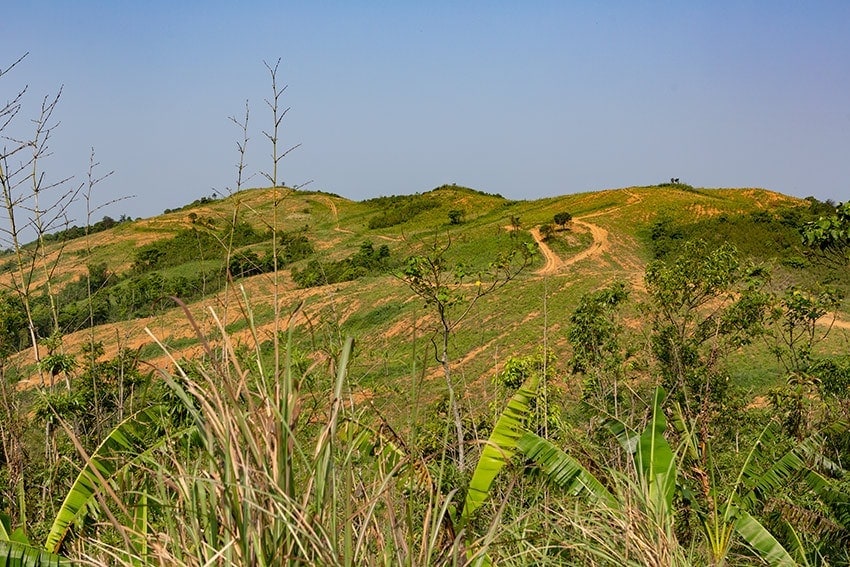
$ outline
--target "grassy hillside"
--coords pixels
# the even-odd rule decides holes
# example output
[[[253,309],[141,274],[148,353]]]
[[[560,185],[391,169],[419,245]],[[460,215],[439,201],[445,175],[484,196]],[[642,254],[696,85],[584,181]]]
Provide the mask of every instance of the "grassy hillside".
[[[801,224],[810,203],[758,189],[696,189],[669,186],[601,191],[530,201],[511,201],[465,188],[446,186],[419,195],[373,199],[359,203],[321,192],[255,189],[153,218],[119,225],[113,229],[47,247],[47,260],[60,257],[53,270],[56,288],[84,277],[87,266],[102,264],[111,281],[95,296],[128,292],[118,281],[138,274],[133,267],[141,247],[162,247],[183,230],[212,235],[206,248],[188,238],[180,262],[154,270],[167,279],[208,273],[207,287],[216,292],[207,298],[185,297],[200,320],[209,323],[206,308],[218,309],[227,324],[241,316],[235,305],[237,288],[243,288],[256,311],[259,330],[272,323],[273,310],[267,308],[274,295],[285,312],[302,301],[315,323],[326,319],[339,328],[334,332],[355,334],[360,342],[357,362],[364,368],[361,387],[370,393],[389,397],[409,379],[414,358],[413,335],[419,333],[418,357],[432,326],[431,315],[393,272],[405,258],[425,251],[435,243],[450,244],[449,259],[483,271],[500,250],[511,245],[511,219],[519,219],[523,240],[533,241],[528,231],[551,222],[556,212],[567,211],[575,218],[567,230],[559,230],[549,246],[558,261],[548,268],[541,253],[516,280],[477,304],[474,313],[454,334],[452,349],[471,384],[493,374],[508,354],[528,354],[546,334],[562,360],[570,357],[563,332],[566,319],[581,295],[614,280],[625,280],[640,293],[645,264],[659,253],[652,235],[662,225],[682,238],[717,236],[722,233],[699,228],[718,219],[736,219],[723,224],[736,232],[721,236],[746,251],[754,240],[770,240],[762,234],[752,239],[753,231],[767,225],[756,216],[798,210],[797,225]],[[303,270],[310,260],[300,259],[274,275],[267,273],[228,282],[223,270],[229,258],[252,251],[261,257],[272,250],[271,228],[277,233],[303,232],[323,262],[340,261],[356,253],[364,242],[389,248],[388,268],[345,283],[301,289],[291,280],[291,270]],[[143,300],[156,309],[138,309],[139,319],[131,311],[94,331],[109,355],[121,348],[144,348],[144,354],[161,363],[165,360],[142,331],[145,325],[165,332],[160,338],[167,344],[188,346],[182,311],[166,298],[167,290],[159,297],[155,290]],[[228,232],[235,222],[247,223],[257,232],[256,243],[234,246]],[[90,338],[88,330],[63,329],[67,347],[72,353]],[[776,243],[771,241],[754,251],[759,260],[774,260]],[[450,225],[449,210],[463,210],[462,224]],[[9,259],[1,276],[8,287],[13,269]],[[42,266],[34,266],[34,288],[42,284]],[[383,224],[389,212],[397,217],[391,226],[368,227]],[[784,257],[802,258],[802,253],[779,250]]]
[[[521,533],[592,533],[603,538],[614,518],[584,513],[602,522],[589,532],[524,471],[516,450],[545,469],[564,457],[545,443],[555,443],[590,466],[577,477],[594,491],[589,475],[613,475],[598,486],[614,492],[634,490],[620,482],[645,480],[640,469],[621,477],[611,471],[641,457],[627,454],[650,417],[665,410],[682,474],[677,486],[692,485],[668,515],[672,554],[684,553],[675,541],[692,540],[689,562],[705,565],[709,558],[696,501],[721,496],[696,488],[710,465],[719,491],[728,493],[738,467],[762,466],[836,415],[826,392],[840,391],[850,326],[840,299],[848,284],[845,272],[815,261],[802,246],[800,227],[834,208],[761,189],[697,189],[679,184],[627,188],[516,202],[453,184],[415,195],[384,197],[358,202],[318,191],[255,188],[68,240],[53,238],[33,256],[6,255],[0,268],[0,307],[6,412],[34,416],[33,423],[13,419],[9,428],[30,450],[44,446],[44,466],[22,457],[8,468],[0,508],[26,514],[32,541],[48,534],[47,520],[72,482],[73,439],[90,455],[113,426],[143,406],[167,407],[179,427],[206,427],[229,418],[239,440],[212,447],[223,428],[166,457],[180,463],[195,450],[216,455],[209,462],[253,459],[246,477],[271,479],[282,473],[264,469],[261,441],[292,477],[256,491],[292,500],[290,491],[307,486],[305,519],[331,531],[309,549],[353,543],[336,539],[335,519],[352,517],[350,495],[367,489],[364,474],[381,486],[400,475],[399,492],[377,490],[381,513],[391,514],[373,527],[364,519],[360,552],[338,549],[368,562],[394,548],[391,564],[420,542],[430,542],[410,564],[445,563],[451,555],[481,548],[510,563],[588,564],[581,548],[551,554]],[[149,523],[191,549],[202,549],[190,528],[170,524],[162,510]],[[742,446],[761,447],[761,428],[773,420],[782,433],[767,455],[750,464]],[[501,511],[494,505],[473,514],[475,492],[516,491]],[[21,476],[24,469],[59,488],[22,511],[18,495],[37,501],[38,484]],[[730,554],[745,564],[763,553],[742,534]],[[200,497],[161,487],[161,498],[195,510]],[[42,362],[36,364],[22,294],[29,303]],[[331,453],[346,473],[322,489]],[[678,352],[660,339],[680,329],[688,334]],[[769,530],[776,532],[787,519],[758,508]],[[407,518],[392,536],[382,531],[397,513]],[[295,519],[261,530],[262,537],[301,523]],[[684,276],[710,259],[714,264],[694,281]],[[112,522],[108,537],[133,539]],[[151,442],[136,430],[128,438],[139,447]],[[255,447],[239,456],[225,455],[231,446]],[[258,561],[246,548],[230,561]],[[237,469],[202,473],[241,478]],[[554,223],[555,215],[567,212],[573,219],[564,225]],[[374,455],[379,472],[359,468]],[[511,543],[494,543],[485,534],[503,534]],[[60,417],[73,435],[56,435]],[[526,501],[546,513],[523,514]],[[827,541],[813,528],[800,537]],[[486,441],[503,452],[484,457]],[[154,431],[166,440],[177,426]],[[644,432],[647,443],[667,443]],[[208,387],[223,397],[205,398]],[[442,507],[443,520],[428,519]],[[520,437],[520,429],[544,438]],[[381,550],[382,538],[398,538]]]

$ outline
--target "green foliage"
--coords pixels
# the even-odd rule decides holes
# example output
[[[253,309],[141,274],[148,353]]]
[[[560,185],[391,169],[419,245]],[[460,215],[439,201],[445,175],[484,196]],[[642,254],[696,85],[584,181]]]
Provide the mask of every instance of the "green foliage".
[[[792,287],[776,300],[771,315],[776,324],[769,350],[785,368],[785,384],[770,391],[770,399],[786,430],[793,437],[801,439],[820,424],[817,417],[823,403],[816,376],[810,370],[818,361],[813,348],[826,338],[830,328],[819,328],[818,321],[828,313],[837,310],[841,297],[836,290],[827,288],[816,294]],[[828,366],[821,369],[828,372]]]
[[[539,381],[538,374],[533,374],[515,393],[500,416],[479,458],[469,484],[463,509],[460,516],[460,525],[467,524],[476,510],[481,506],[488,497],[494,479],[510,460],[517,449],[517,445],[525,430],[526,423],[531,410],[531,401],[536,397]]]
[[[748,345],[762,330],[772,298],[761,290],[768,275],[764,270],[756,268],[746,270],[742,268],[736,248],[728,244],[712,249],[704,241],[686,242],[676,260],[652,262],[647,268],[645,280],[650,300],[648,307],[652,325],[651,338],[652,351],[659,364],[664,386],[676,395],[690,417],[699,413],[707,420],[716,410],[716,406],[723,403],[727,381],[720,366],[723,357],[729,350]]]
[[[409,257],[397,274],[429,307],[434,307],[441,321],[451,329],[455,321],[463,318],[472,304],[481,297],[496,290],[518,275],[529,263],[536,251],[529,245],[512,246],[507,250],[498,253],[485,270],[475,270],[462,262],[453,262],[448,255],[452,244],[450,240],[442,244],[436,240],[427,255],[418,255]],[[471,280],[473,284],[470,290],[462,284]],[[457,306],[459,311],[455,317],[452,313]]]
[[[0,563],[6,566],[13,567],[69,567],[74,564],[71,560],[18,541],[8,541],[0,540]]]
[[[517,447],[527,459],[542,471],[546,480],[572,496],[583,498],[593,502],[600,502],[611,508],[619,508],[620,504],[616,496],[611,493],[606,486],[595,477],[576,460],[548,440],[530,432],[525,432],[518,442]]]
[[[121,423],[106,437],[92,454],[87,463],[72,485],[58,511],[45,543],[45,549],[54,552],[58,552],[72,525],[80,515],[86,512],[87,505],[97,492],[104,489],[104,485],[129,464],[135,460],[162,436],[165,423],[162,413],[162,408],[153,407],[134,414]]]
[[[610,369],[618,367],[622,360],[621,349],[617,340],[623,328],[615,319],[616,311],[621,304],[627,300],[629,293],[624,282],[615,282],[602,289],[583,295],[577,307],[570,317],[570,325],[567,332],[567,337],[573,348],[573,355],[571,362],[573,371],[586,373],[594,369]]]
[[[0,290],[0,356],[6,356],[28,346],[27,321],[25,309],[20,297],[5,290]]]
[[[525,356],[510,356],[506,359],[502,370],[493,379],[501,394],[496,398],[500,401],[514,394],[523,384],[533,379],[541,385],[540,394],[529,401],[530,413],[528,420],[524,425],[528,431],[537,432],[559,431],[561,427],[561,408],[550,401],[550,394],[549,384],[553,382],[556,375],[556,358],[551,351],[544,353],[541,348],[537,353]]]
[[[306,234],[306,229],[298,231],[292,231],[282,232],[279,237],[280,248],[279,257],[283,266],[306,258],[310,256],[314,253],[314,249]]]
[[[850,260],[850,201],[836,206],[834,214],[827,217],[821,217],[815,221],[810,221],[805,224],[803,232],[803,240],[804,244],[814,250],[822,259],[845,267]]]
[[[464,215],[464,211],[459,209],[452,209],[448,211],[449,224],[454,225],[460,225],[463,221]]]
[[[229,274],[234,278],[239,278],[248,277],[272,271],[274,266],[273,262],[271,262],[271,267],[269,267],[268,257],[261,259],[257,253],[252,250],[246,250],[234,254],[231,258],[228,267]]]
[[[262,257],[254,250],[242,250],[233,254],[228,265],[228,270],[231,276],[235,278],[247,277],[264,273],[274,272],[275,268],[280,269],[310,256],[314,253],[314,248],[306,234],[307,228],[299,230],[282,232],[278,237],[277,263],[271,250]],[[249,238],[242,238],[243,242],[252,240]]]
[[[86,227],[79,227],[75,225],[57,232],[44,235],[43,240],[46,242],[65,241],[74,239],[111,229],[121,224],[130,222],[133,220],[125,215],[121,215],[117,221],[109,216],[104,216],[102,220]]]
[[[553,223],[559,226],[564,227],[573,219],[572,215],[568,212],[563,211],[555,214],[553,218]]]
[[[407,196],[396,196],[380,197],[364,201],[364,203],[381,209],[381,212],[371,218],[368,223],[369,229],[377,229],[386,228],[407,222],[424,212],[440,206],[440,201],[426,195],[415,194]]]
[[[222,259],[226,257],[228,247],[236,248],[261,242],[267,236],[257,231],[247,223],[238,221],[218,232],[196,227],[180,230],[173,237],[145,245],[137,249],[132,268],[139,273],[175,266],[200,259]]]
[[[317,260],[310,260],[303,268],[292,268],[292,277],[298,286],[304,288],[355,280],[366,275],[383,273],[393,268],[390,259],[390,251],[388,245],[382,245],[376,250],[371,242],[364,241],[357,252],[343,260],[331,262],[321,262]]]
[[[727,243],[733,245],[742,257],[758,261],[774,261],[793,270],[811,269],[810,263],[806,258],[805,247],[801,244],[800,231],[804,224],[814,218],[818,207],[790,207],[744,214],[722,213],[688,223],[675,220],[670,215],[663,215],[650,226],[647,235],[654,258],[661,259],[677,255],[684,241],[703,240],[713,249]]]
[[[771,313],[773,320],[779,323],[779,340],[772,346],[771,351],[783,365],[788,373],[805,373],[812,361],[813,348],[817,342],[824,339],[829,330],[818,332],[817,322],[828,313],[833,312],[839,307],[842,297],[838,290],[830,287],[814,293],[794,287],[785,290],[784,295],[778,300]]]
[[[166,214],[182,211],[194,208],[216,202],[218,200],[218,196],[215,191],[209,196],[203,196],[199,198],[186,205],[172,209],[165,209],[163,213]]]
[[[679,243],[684,237],[684,235],[681,228],[677,227],[669,217],[663,216],[655,221],[651,226],[650,231],[650,239],[653,255],[656,259],[666,257],[669,252],[677,247]]]
[[[549,241],[554,238],[555,234],[555,229],[553,225],[548,223],[545,223],[539,227],[540,234],[543,241]]]

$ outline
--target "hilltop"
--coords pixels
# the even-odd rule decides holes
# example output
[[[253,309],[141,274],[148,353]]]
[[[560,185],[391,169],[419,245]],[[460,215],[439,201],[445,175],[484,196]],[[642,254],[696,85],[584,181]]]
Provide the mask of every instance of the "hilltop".
[[[561,360],[570,356],[564,331],[567,319],[582,295],[613,281],[625,281],[640,296],[646,264],[656,255],[658,242],[670,242],[669,226],[692,227],[717,219],[744,220],[742,248],[752,245],[753,228],[792,217],[799,221],[813,203],[761,189],[695,189],[681,184],[590,192],[528,201],[516,201],[462,187],[443,186],[421,194],[378,198],[357,202],[328,193],[282,189],[251,189],[216,200],[206,199],[150,219],[126,222],[84,238],[49,244],[34,270],[34,288],[43,285],[43,264],[50,264],[61,308],[76,314],[65,318],[64,349],[75,354],[90,340],[103,343],[106,358],[128,348],[153,365],[169,365],[168,358],[143,330],[148,327],[176,358],[198,355],[200,347],[183,311],[168,296],[183,298],[205,334],[216,336],[213,310],[235,342],[248,342],[252,332],[263,342],[273,337],[275,303],[284,315],[302,304],[304,316],[295,320],[306,355],[316,358],[344,333],[358,339],[359,395],[393,400],[392,392],[410,380],[416,361],[426,365],[426,376],[438,376],[438,368],[426,354],[434,316],[394,273],[405,258],[428,251],[436,242],[450,246],[446,256],[474,271],[483,271],[498,253],[516,239],[536,244],[539,254],[515,280],[478,303],[470,318],[453,334],[452,347],[458,371],[471,389],[482,388],[509,356],[529,354],[545,339]],[[295,257],[274,274],[259,266],[272,254],[272,232],[308,242],[313,254]],[[78,286],[93,267],[98,272],[94,289],[100,319],[114,319],[87,330],[81,294],[63,296],[61,289]],[[358,273],[348,281],[303,287],[311,265],[327,272],[332,262]],[[351,268],[347,263],[365,244],[386,255],[373,266]],[[566,227],[553,227],[550,242],[544,242],[540,231],[558,212],[568,212],[573,219]],[[27,361],[27,337],[18,333],[19,361]],[[254,329],[245,323],[243,297],[254,311]],[[9,287],[13,264],[7,260],[1,282]],[[233,275],[246,275],[228,281],[223,268],[230,261]],[[759,261],[777,252],[766,242]],[[33,385],[39,379],[31,373],[20,386]],[[139,297],[138,303],[122,308],[127,297]],[[785,255],[801,256],[793,249]]]
[[[410,565],[455,564],[458,556],[491,558],[490,564],[593,564],[600,556],[619,564],[753,564],[758,558],[789,565],[817,554],[841,564],[848,532],[846,478],[850,326],[841,302],[848,289],[843,223],[850,209],[759,189],[699,189],[676,183],[517,201],[455,185],[357,202],[319,191],[251,189],[220,199],[205,198],[150,219],[103,221],[92,231],[73,227],[5,255],[0,266],[0,326],[4,467],[0,469],[0,548],[25,548],[33,566],[86,552],[107,563],[210,564],[275,564],[282,556],[313,564],[368,564],[393,556]],[[817,226],[837,238],[836,249],[802,247]],[[28,545],[43,540],[45,552]]]

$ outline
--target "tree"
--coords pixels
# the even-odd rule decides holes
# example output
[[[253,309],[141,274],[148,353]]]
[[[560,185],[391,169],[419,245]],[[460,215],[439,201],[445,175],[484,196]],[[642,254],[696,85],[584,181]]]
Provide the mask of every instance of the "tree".
[[[443,241],[436,237],[427,253],[409,257],[397,275],[415,294],[424,299],[426,307],[433,309],[437,316],[439,341],[433,340],[436,361],[441,365],[448,389],[450,409],[455,423],[458,446],[458,465],[460,470],[464,469],[465,457],[463,425],[456,402],[449,355],[450,339],[453,332],[469,314],[480,299],[495,292],[519,275],[530,263],[535,251],[531,244],[513,246],[507,251],[496,256],[486,270],[476,271],[461,263],[453,263],[448,256],[452,243],[450,237]],[[477,278],[471,287],[467,283],[472,277]]]
[[[0,148],[0,188],[8,225],[2,229],[15,255],[16,268],[11,277],[11,288],[21,298],[27,317],[30,338],[35,360],[39,362],[39,335],[35,319],[33,301],[33,281],[37,268],[44,272],[53,331],[58,331],[58,310],[52,288],[52,277],[61,253],[51,259],[47,258],[45,250],[45,235],[54,230],[65,221],[68,208],[83,186],[67,189],[68,177],[49,182],[41,168],[43,160],[50,155],[48,142],[59,122],[54,122],[53,114],[61,98],[62,88],[55,95],[43,97],[38,117],[31,120],[34,129],[26,140],[3,133],[17,120],[22,109],[24,96],[28,90],[25,86],[16,96],[0,108],[0,137],[12,145]],[[35,231],[34,246],[24,247],[22,240],[26,227]],[[25,59],[26,54],[4,69],[0,69],[0,79]],[[59,194],[49,205],[44,205],[44,197],[58,190]],[[22,226],[18,217],[23,208],[29,220]]]
[[[586,376],[583,395],[586,400],[595,399],[596,402],[606,404],[613,401],[613,415],[619,415],[618,402],[619,398],[618,383],[622,371],[621,367],[626,357],[619,339],[623,327],[616,318],[616,311],[628,298],[629,293],[624,282],[615,282],[602,289],[584,295],[570,318],[570,325],[567,331],[567,337],[573,348],[572,371]]]
[[[773,404],[783,418],[783,424],[791,436],[801,439],[808,434],[810,425],[810,409],[820,402],[819,397],[818,379],[812,371],[812,366],[818,361],[813,351],[815,345],[827,338],[832,326],[819,330],[818,320],[839,307],[842,297],[836,290],[826,289],[814,294],[794,287],[785,291],[782,297],[777,299],[771,313],[777,328],[773,334],[770,349],[786,370],[786,385],[770,391]]]
[[[803,243],[810,248],[817,257],[831,264],[844,267],[850,262],[850,201],[840,204],[835,209],[835,214],[806,223],[803,229]]]
[[[572,220],[572,215],[568,212],[560,212],[555,214],[553,219],[555,224],[559,226],[564,227]]]
[[[736,248],[728,243],[711,250],[703,240],[684,244],[679,257],[669,260],[656,260],[647,267],[645,280],[650,299],[648,307],[651,324],[651,343],[654,356],[659,364],[664,386],[675,394],[685,409],[688,419],[700,415],[700,425],[705,426],[717,409],[716,404],[722,403],[726,380],[722,373],[721,360],[730,349],[748,345],[762,330],[772,298],[761,290],[769,275],[763,268],[742,268]]]
[[[547,223],[540,226],[539,230],[541,237],[543,241],[548,241],[552,239],[555,235],[555,231],[552,224]]]
[[[458,209],[453,209],[448,211],[448,215],[449,219],[451,225],[458,225],[463,222],[464,212]]]

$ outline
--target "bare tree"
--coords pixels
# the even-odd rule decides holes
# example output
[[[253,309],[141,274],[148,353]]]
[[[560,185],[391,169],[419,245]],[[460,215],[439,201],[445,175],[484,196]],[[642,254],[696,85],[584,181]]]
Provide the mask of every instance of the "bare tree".
[[[66,189],[70,177],[53,182],[46,181],[44,172],[40,170],[42,160],[50,156],[48,143],[52,132],[59,124],[53,121],[53,114],[61,97],[62,89],[54,96],[44,96],[38,117],[32,120],[34,127],[31,136],[23,138],[6,133],[20,113],[27,88],[23,87],[17,95],[0,110],[0,134],[4,143],[0,156],[0,189],[7,218],[7,226],[0,228],[15,255],[16,269],[11,276],[11,288],[20,297],[25,311],[35,360],[39,361],[38,336],[32,306],[35,271],[40,267],[45,277],[54,329],[58,329],[58,311],[50,283],[60,255],[50,260],[46,253],[44,236],[67,220],[67,211],[82,187]],[[59,197],[52,196],[48,205],[44,205],[43,193],[51,191],[60,191]],[[34,236],[33,245],[24,248],[23,239],[27,233]],[[26,54],[0,73],[0,78],[23,60]]]
[[[245,159],[249,138],[248,134],[249,112],[249,103],[247,99],[245,102],[245,110],[244,119],[240,121],[233,116],[229,117],[230,121],[239,127],[242,133],[242,139],[236,143],[239,155],[239,160],[237,167],[236,192],[240,191],[244,181],[253,177],[244,178],[244,171],[246,167]],[[276,161],[273,175],[276,175]],[[276,141],[272,143],[276,146]]]
[[[292,151],[300,146],[298,143],[279,154],[279,134],[280,124],[290,108],[281,109],[280,104],[280,100],[287,87],[286,85],[280,87],[277,80],[277,74],[281,58],[278,59],[273,67],[265,61],[262,61],[270,74],[273,94],[272,99],[265,99],[266,103],[272,112],[273,122],[273,127],[271,133],[264,131],[262,132],[271,143],[272,147],[272,172],[262,172],[262,175],[271,183],[272,187],[278,187],[278,162]]]

